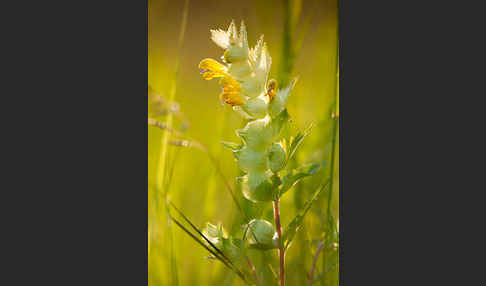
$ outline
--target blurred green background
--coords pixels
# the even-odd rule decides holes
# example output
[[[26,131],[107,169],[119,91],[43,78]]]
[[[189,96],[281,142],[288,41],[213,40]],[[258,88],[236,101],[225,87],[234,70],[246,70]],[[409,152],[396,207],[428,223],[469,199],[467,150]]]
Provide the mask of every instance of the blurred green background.
[[[198,64],[204,58],[219,59],[223,51],[210,40],[210,29],[220,28],[226,30],[233,18],[238,25],[243,19],[247,27],[250,47],[263,34],[273,60],[270,76],[284,82],[296,76],[300,77],[288,102],[293,135],[313,121],[316,125],[297,152],[295,164],[327,161],[327,166],[316,175],[303,180],[281,199],[281,217],[284,229],[320,184],[332,176],[332,192],[323,192],[306,217],[304,225],[286,254],[287,285],[307,285],[313,258],[320,242],[325,241],[323,250],[317,260],[314,285],[338,285],[339,266],[336,231],[338,227],[339,205],[338,189],[339,151],[337,120],[331,119],[337,111],[337,45],[337,0],[302,1],[187,1],[175,1],[149,0],[148,43],[148,83],[152,91],[149,97],[149,116],[168,124],[181,132],[184,136],[175,136],[153,126],[148,126],[148,182],[149,256],[148,265],[149,285],[243,285],[243,283],[218,261],[207,259],[209,253],[169,220],[165,203],[166,196],[199,228],[203,228],[206,222],[221,223],[231,233],[240,233],[243,220],[216,169],[204,151],[173,145],[173,140],[190,137],[204,144],[213,155],[245,210],[251,217],[267,219],[273,223],[272,204],[253,204],[242,197],[234,178],[240,174],[231,153],[220,144],[221,140],[239,142],[234,130],[245,125],[245,121],[228,106],[223,106],[219,100],[220,88],[216,80],[206,81],[199,75]],[[278,255],[276,250],[264,252],[250,251],[249,255],[265,285],[277,285],[271,269],[278,273]],[[170,115],[153,113],[160,106],[153,103],[153,96],[168,99],[174,113]],[[332,149],[335,155],[331,163]]]

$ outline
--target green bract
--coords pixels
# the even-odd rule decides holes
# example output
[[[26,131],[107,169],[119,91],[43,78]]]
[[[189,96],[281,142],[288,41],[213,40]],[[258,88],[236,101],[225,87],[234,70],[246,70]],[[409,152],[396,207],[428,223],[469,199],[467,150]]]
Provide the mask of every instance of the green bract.
[[[249,232],[247,235],[247,239],[249,246],[253,248],[264,249],[264,250],[269,249],[278,248],[278,241],[276,238],[276,232],[274,226],[269,222],[265,220],[255,219],[249,222]]]
[[[277,92],[276,96],[269,105],[269,113],[271,117],[275,117],[279,115],[285,108],[288,98],[289,98],[291,89],[292,89],[296,82],[296,80],[293,80],[289,86],[285,88],[278,91]]]
[[[281,144],[282,143],[274,143],[270,149],[268,153],[268,164],[270,168],[274,173],[279,171],[281,170],[285,167],[286,159],[286,153],[284,149]]]
[[[268,117],[264,117],[266,118],[251,121],[242,129],[236,131],[237,134],[242,140],[247,147],[256,151],[262,152],[270,146],[274,138],[274,129]]]
[[[251,118],[260,119],[266,116],[267,112],[267,108],[268,104],[263,99],[259,98],[255,98],[255,99],[248,100],[245,105],[242,106],[242,108]]]
[[[245,146],[242,150],[235,152],[235,156],[237,159],[239,168],[245,172],[255,171],[256,172],[264,172],[267,168],[267,162],[266,157],[264,152],[258,152],[251,149]]]
[[[248,174],[239,178],[241,185],[243,194],[245,198],[251,201],[256,202],[272,201],[275,197],[276,190],[273,186],[271,179],[272,173],[269,171],[262,172],[255,171],[247,173]]]

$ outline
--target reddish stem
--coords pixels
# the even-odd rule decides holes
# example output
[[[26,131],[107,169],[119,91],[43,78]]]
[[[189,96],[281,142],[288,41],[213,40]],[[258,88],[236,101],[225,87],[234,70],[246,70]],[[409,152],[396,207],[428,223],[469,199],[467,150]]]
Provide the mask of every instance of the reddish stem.
[[[256,272],[255,268],[251,261],[247,255],[245,255],[245,257],[252,273],[254,276],[255,282],[256,280],[257,285],[260,285],[260,280],[259,282],[258,276]]]
[[[278,197],[273,203],[274,211],[274,218],[277,231],[277,233],[279,240],[279,247],[280,269],[280,286],[285,286],[285,260],[283,244],[282,239],[282,230],[280,220],[279,199]]]

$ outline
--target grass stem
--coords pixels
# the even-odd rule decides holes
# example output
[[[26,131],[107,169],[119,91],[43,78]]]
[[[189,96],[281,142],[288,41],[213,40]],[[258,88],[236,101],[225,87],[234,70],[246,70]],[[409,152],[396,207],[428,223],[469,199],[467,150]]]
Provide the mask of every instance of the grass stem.
[[[245,255],[245,258],[249,267],[251,271],[254,276],[255,282],[258,284],[256,285],[261,285],[260,280],[259,282],[258,276],[256,272],[255,267],[247,255]]]
[[[320,253],[323,248],[324,244],[324,240],[323,242],[321,242],[317,250],[313,260],[312,265],[311,271],[309,277],[309,286],[312,286],[314,279],[314,274],[316,266],[317,260],[318,257]]]

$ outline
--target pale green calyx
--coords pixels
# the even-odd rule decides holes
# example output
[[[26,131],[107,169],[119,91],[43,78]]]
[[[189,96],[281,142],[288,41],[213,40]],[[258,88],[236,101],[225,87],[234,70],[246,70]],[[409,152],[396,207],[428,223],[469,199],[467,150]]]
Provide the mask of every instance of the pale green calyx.
[[[268,105],[264,99],[260,98],[254,98],[256,99],[251,99],[246,102],[242,107],[242,111],[243,110],[253,119],[259,119],[264,118],[267,114],[267,109]]]
[[[290,95],[290,92],[297,80],[293,80],[290,84],[290,85],[283,89],[277,91],[276,96],[269,105],[269,113],[272,118],[278,116],[285,108],[288,99]]]
[[[219,29],[211,31],[211,38],[219,46],[225,50],[222,57],[223,65],[211,59],[204,59],[200,64],[200,71],[206,80],[218,77],[223,88],[223,92],[220,96],[222,101],[232,106],[234,110],[249,121],[244,128],[236,130],[237,136],[243,141],[243,145],[233,144],[224,145],[232,150],[238,163],[238,167],[247,174],[239,178],[244,197],[254,202],[270,201],[276,198],[278,186],[274,184],[277,173],[284,168],[287,157],[286,152],[280,143],[280,134],[289,117],[285,107],[295,82],[279,90],[276,80],[268,78],[272,61],[262,35],[254,47],[249,48],[246,27],[242,22],[239,32],[232,21],[227,31]]]
[[[270,169],[275,173],[281,170],[285,167],[286,159],[286,152],[283,147],[281,143],[274,143],[270,149],[268,153],[268,164]]]
[[[267,168],[266,152],[258,152],[251,149],[247,146],[242,149],[234,153],[234,154],[237,159],[239,168],[245,172],[255,171],[253,172],[264,172]]]
[[[251,171],[246,175],[239,178],[238,179],[241,184],[244,197],[249,200],[254,202],[258,202],[271,201],[275,198],[275,193],[276,189],[273,186],[271,178],[273,173],[269,170],[261,172],[262,171]]]
[[[249,230],[247,236],[247,240],[250,247],[264,250],[269,249],[278,248],[278,239],[276,239],[276,232],[274,226],[269,222],[265,220],[258,219],[254,219],[248,223]]]

